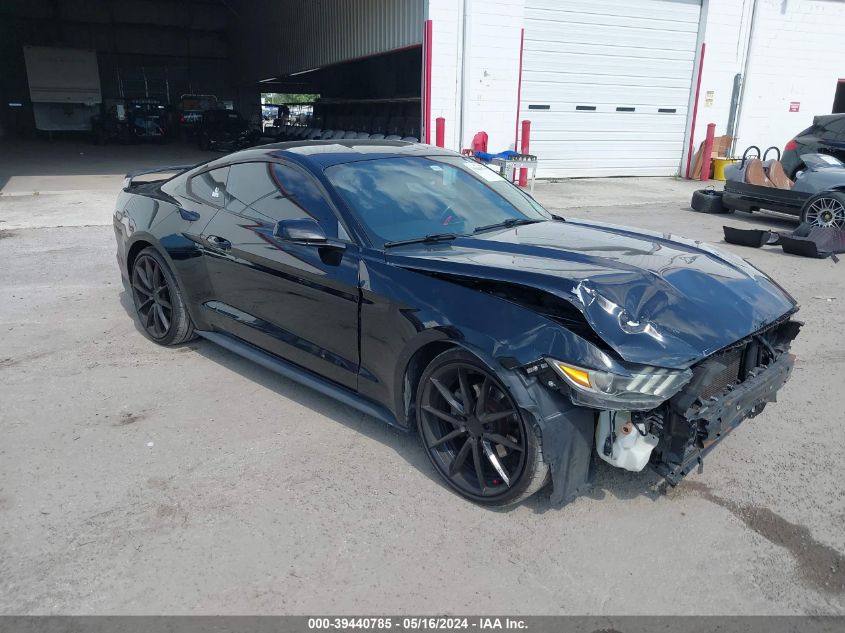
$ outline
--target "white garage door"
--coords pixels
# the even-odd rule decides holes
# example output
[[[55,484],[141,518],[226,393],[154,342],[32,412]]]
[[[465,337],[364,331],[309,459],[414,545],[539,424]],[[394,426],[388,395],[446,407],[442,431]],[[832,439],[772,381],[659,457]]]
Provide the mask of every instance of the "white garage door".
[[[538,177],[650,175],[672,175],[677,173],[682,155],[700,12],[700,0],[526,0],[521,118],[532,122],[530,151],[540,157]]]

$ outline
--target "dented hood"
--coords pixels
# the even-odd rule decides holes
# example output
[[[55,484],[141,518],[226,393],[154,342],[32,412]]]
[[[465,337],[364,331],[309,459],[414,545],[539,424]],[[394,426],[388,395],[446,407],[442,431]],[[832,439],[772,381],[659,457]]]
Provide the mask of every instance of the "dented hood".
[[[409,245],[388,252],[388,261],[405,268],[447,275],[498,281],[533,287],[564,298],[580,310],[597,334],[626,361],[669,367],[684,367],[752,333],[795,309],[795,300],[769,278],[744,260],[701,243],[674,236],[584,221],[550,221],[459,238],[450,242]]]

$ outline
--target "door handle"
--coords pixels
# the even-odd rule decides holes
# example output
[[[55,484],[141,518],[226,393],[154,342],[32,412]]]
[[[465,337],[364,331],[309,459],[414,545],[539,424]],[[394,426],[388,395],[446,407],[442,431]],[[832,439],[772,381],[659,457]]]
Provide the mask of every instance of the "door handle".
[[[214,235],[210,235],[205,237],[206,241],[211,247],[222,250],[230,250],[232,245],[230,241],[224,238]]]

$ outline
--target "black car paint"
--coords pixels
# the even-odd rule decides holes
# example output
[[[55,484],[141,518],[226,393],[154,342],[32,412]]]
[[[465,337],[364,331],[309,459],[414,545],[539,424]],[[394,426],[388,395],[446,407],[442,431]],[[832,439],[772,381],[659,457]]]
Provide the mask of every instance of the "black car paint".
[[[249,124],[238,112],[231,110],[216,110],[204,111],[193,129],[201,148],[207,148],[213,150],[234,151],[247,148],[255,144],[258,138],[258,133],[249,129]]]
[[[845,163],[845,114],[814,116],[813,125],[797,134],[787,146],[781,159],[784,169],[789,177],[794,179],[797,171],[801,168],[802,162],[800,158],[801,154],[814,153],[830,154]],[[794,142],[794,147],[789,146]]]
[[[408,245],[385,251],[372,248],[359,224],[325,178],[323,168],[336,163],[392,156],[454,154],[431,147],[397,142],[291,143],[267,146],[223,157],[187,172],[163,184],[141,185],[120,194],[115,215],[119,266],[126,277],[134,256],[148,244],[160,250],[172,267],[197,331],[209,338],[289,374],[306,370],[336,395],[405,430],[413,426],[413,372],[422,372],[419,361],[448,346],[461,346],[476,355],[508,387],[521,410],[540,426],[557,502],[570,499],[586,486],[593,430],[593,412],[574,406],[564,390],[550,389],[524,368],[550,355],[592,368],[638,361],[665,367],[687,367],[717,350],[797,310],[794,300],[770,279],[745,262],[683,238],[585,222],[553,221],[492,231],[446,243]],[[239,161],[283,161],[306,171],[322,188],[351,239],[326,245],[301,245],[278,239],[269,223],[246,223],[214,205],[191,196],[184,183],[193,176]],[[472,287],[477,280],[536,289],[563,300],[581,314],[607,344],[603,346],[537,307]],[[210,227],[232,243],[225,249],[208,240]],[[622,330],[619,311],[636,324],[635,332]]]
[[[755,185],[744,182],[726,180],[722,201],[725,206],[730,209],[751,212],[763,209],[799,217],[804,205],[813,194],[797,191]]]

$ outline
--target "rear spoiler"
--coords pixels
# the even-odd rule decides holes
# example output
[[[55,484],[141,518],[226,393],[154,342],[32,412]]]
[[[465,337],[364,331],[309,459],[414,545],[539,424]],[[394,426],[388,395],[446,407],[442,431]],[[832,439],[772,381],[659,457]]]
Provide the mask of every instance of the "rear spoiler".
[[[127,189],[131,187],[135,178],[144,175],[158,173],[164,173],[173,172],[177,174],[183,173],[197,166],[197,164],[193,164],[191,165],[180,165],[162,166],[154,168],[137,170],[127,173],[123,182],[123,188]]]

